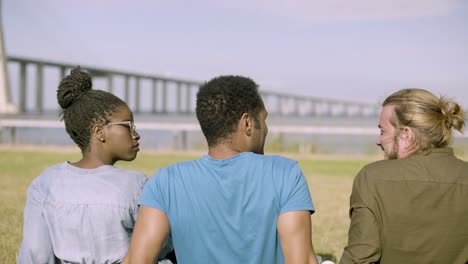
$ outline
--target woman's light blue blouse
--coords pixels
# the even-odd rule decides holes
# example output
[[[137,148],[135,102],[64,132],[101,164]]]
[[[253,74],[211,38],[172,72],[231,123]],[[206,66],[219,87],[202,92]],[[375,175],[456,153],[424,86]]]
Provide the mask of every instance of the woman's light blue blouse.
[[[140,192],[147,179],[143,173],[139,172],[120,169],[110,165],[101,166],[95,169],[80,169],[65,162],[53,166],[47,169],[37,178],[30,185],[27,192],[27,199],[24,214],[23,239],[18,258],[18,263],[117,263],[121,261],[127,252],[134,226],[138,210],[137,201]]]

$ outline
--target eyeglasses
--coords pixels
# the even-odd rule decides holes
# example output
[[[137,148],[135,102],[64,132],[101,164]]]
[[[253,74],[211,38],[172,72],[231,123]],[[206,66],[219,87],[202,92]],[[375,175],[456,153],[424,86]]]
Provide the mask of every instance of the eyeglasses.
[[[131,134],[132,135],[134,135],[136,132],[136,127],[133,121],[124,121],[120,122],[113,122],[105,124],[107,125],[122,125],[128,127]]]

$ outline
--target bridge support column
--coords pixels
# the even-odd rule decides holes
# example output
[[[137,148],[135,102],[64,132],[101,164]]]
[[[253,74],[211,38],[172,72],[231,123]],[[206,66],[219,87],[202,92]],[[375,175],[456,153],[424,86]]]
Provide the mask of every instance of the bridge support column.
[[[182,131],[184,130],[180,131],[172,131],[172,149],[177,151],[186,150],[188,149],[188,144],[187,137],[188,139],[187,131]]]
[[[3,32],[3,28],[1,20],[1,12],[0,15],[0,114],[17,113],[17,109],[15,105],[11,101],[8,76],[7,66],[6,59],[7,61],[5,50]],[[1,6],[0,7],[0,13],[1,11]],[[0,4],[1,5],[1,1]]]

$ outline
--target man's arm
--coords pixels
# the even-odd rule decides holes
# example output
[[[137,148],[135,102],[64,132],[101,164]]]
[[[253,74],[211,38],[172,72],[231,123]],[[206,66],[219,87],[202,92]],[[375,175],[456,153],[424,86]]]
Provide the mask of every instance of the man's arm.
[[[311,234],[311,215],[309,211],[291,211],[280,214],[278,218],[277,227],[286,264],[292,263],[297,264],[318,264],[312,245]]]
[[[340,264],[369,263],[374,263],[378,262],[381,256],[380,234],[377,222],[373,213],[364,201],[370,200],[363,198],[361,194],[366,195],[370,192],[363,190],[361,186],[367,186],[367,182],[364,178],[365,171],[361,171],[356,178],[354,183],[350,201],[351,208],[350,213],[351,221],[348,236],[348,244],[345,248],[342,256],[340,260]]]
[[[138,217],[135,226],[129,250],[126,257],[122,263],[132,263],[145,264],[143,263],[151,264],[155,262],[168,235],[170,231],[170,225],[167,216],[163,211],[150,207],[144,206],[140,206]]]

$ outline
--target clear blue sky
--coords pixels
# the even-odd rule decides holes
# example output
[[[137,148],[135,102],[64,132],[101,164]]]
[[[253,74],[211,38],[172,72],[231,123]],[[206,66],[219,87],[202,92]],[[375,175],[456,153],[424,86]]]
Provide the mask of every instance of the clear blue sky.
[[[456,99],[464,106],[468,106],[468,0],[271,0],[267,1],[253,0],[221,1],[216,0],[179,1],[66,0],[2,0],[3,23],[7,54],[80,64],[113,68],[151,74],[160,74],[203,81],[221,74],[238,74],[252,77],[262,89],[314,96],[379,103],[386,95],[400,88],[419,87]]]

